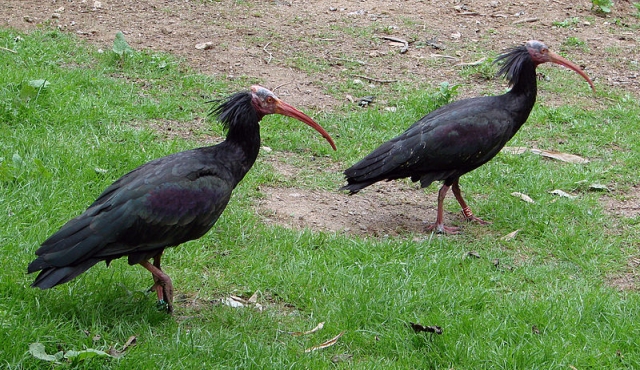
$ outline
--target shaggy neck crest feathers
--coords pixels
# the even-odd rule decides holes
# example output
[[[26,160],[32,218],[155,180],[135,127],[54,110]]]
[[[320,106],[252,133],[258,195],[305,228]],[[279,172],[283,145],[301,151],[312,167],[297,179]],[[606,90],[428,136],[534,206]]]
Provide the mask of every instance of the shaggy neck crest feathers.
[[[234,94],[224,99],[220,99],[209,101],[216,104],[211,110],[209,114],[214,116],[222,123],[225,130],[228,131],[234,128],[230,126],[235,122],[258,122],[260,119],[252,104],[252,94],[248,91],[242,91]]]
[[[508,81],[510,87],[511,87],[517,84],[523,67],[528,63],[532,63],[531,57],[526,47],[523,45],[504,50],[504,53],[497,57],[494,63],[502,63],[502,66],[495,76],[505,77]]]

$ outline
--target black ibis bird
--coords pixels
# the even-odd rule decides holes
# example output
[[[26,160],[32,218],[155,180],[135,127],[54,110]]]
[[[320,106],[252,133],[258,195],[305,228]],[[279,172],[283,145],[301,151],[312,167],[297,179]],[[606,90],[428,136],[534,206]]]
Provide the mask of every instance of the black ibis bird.
[[[454,102],[433,111],[416,122],[400,135],[384,143],[364,158],[343,172],[348,182],[340,190],[349,190],[351,195],[372,184],[382,180],[391,180],[410,177],[413,182],[419,181],[423,188],[438,180],[443,181],[443,185],[439,191],[436,222],[426,229],[441,233],[459,233],[459,228],[445,226],[443,220],[443,202],[450,187],[461,207],[465,220],[486,224],[483,220],[475,216],[462,197],[459,185],[459,177],[483,165],[493,158],[515,134],[527,119],[535,103],[537,91],[536,68],[540,63],[551,62],[566,66],[581,75],[595,91],[592,81],[579,67],[562,57],[552,52],[541,42],[533,40],[507,50],[495,60],[503,63],[497,75],[507,77],[511,90],[502,95],[470,98]]]
[[[40,272],[31,286],[46,289],[69,281],[102,260],[107,262],[127,255],[129,265],[139,264],[152,273],[154,282],[152,289],[156,291],[160,303],[165,304],[168,311],[172,312],[173,286],[170,277],[162,271],[160,262],[164,249],[201,237],[215,224],[227,205],[233,190],[255,163],[260,147],[260,121],[267,114],[280,114],[297,119],[318,131],[336,149],[335,144],[328,133],[308,116],[278,98],[269,90],[260,86],[252,86],[250,91],[239,92],[221,101],[211,111],[222,123],[227,131],[225,141],[213,146],[184,151],[151,161],[126,174],[107,188],[84,213],[69,221],[45,241],[36,252],[37,258],[28,265],[28,273]]]

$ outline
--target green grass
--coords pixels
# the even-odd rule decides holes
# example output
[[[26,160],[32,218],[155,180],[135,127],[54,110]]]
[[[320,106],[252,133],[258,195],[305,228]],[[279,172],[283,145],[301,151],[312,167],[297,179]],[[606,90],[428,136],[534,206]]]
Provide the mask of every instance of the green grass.
[[[563,28],[568,28],[573,27],[579,24],[580,22],[580,18],[576,17],[571,17],[573,18],[567,18],[562,21],[553,21],[552,24],[553,26]]]
[[[0,52],[0,230],[0,368],[103,368],[126,369],[157,368],[311,368],[400,369],[417,368],[624,369],[640,368],[640,301],[637,289],[620,291],[606,283],[610,277],[636,271],[629,261],[638,257],[638,220],[609,216],[599,201],[605,194],[591,191],[580,182],[607,184],[619,199],[638,182],[640,140],[637,128],[640,106],[634,97],[601,89],[594,97],[575,73],[559,68],[544,68],[551,81],[539,83],[540,99],[527,123],[508,145],[556,150],[588,157],[592,162],[581,165],[553,162],[532,154],[502,155],[461,179],[462,188],[476,214],[494,223],[487,226],[467,225],[462,235],[443,237],[358,238],[339,234],[292,230],[263,224],[252,206],[262,184],[278,184],[273,168],[261,158],[239,187],[223,216],[207,236],[167,251],[163,262],[177,289],[179,301],[174,317],[158,312],[152,295],[144,292],[152,283],[148,272],[117,259],[108,269],[101,263],[71,282],[45,292],[28,287],[34,278],[24,272],[40,242],[81,211],[110,183],[135,167],[157,157],[198,146],[198,138],[165,140],[143,123],[164,120],[187,125],[206,116],[207,101],[248,86],[249,81],[221,81],[196,74],[172,56],[138,52],[122,61],[111,52],[100,53],[70,36],[46,29],[28,35],[0,29],[0,44],[18,53]],[[314,157],[333,167],[346,167],[429,111],[455,97],[455,87],[416,88],[398,83],[390,84],[387,105],[398,107],[393,115],[378,107],[312,114],[334,137],[339,150],[334,153],[319,135],[289,118],[267,117],[262,129],[263,143],[278,152],[291,152],[293,164],[304,166]],[[30,343],[43,342],[48,353],[73,350],[120,348],[134,334],[138,342],[119,359],[97,357],[52,365],[28,354]],[[320,176],[304,175],[296,186],[334,190],[342,183],[339,172]],[[256,292],[264,311],[213,304],[231,294],[247,297]],[[417,334],[407,327],[408,322],[442,326],[443,335]],[[335,346],[308,354],[303,351],[340,333],[345,333]],[[286,332],[308,330],[325,321],[324,330],[296,338]],[[580,198],[570,200],[547,193],[555,188],[575,192]],[[537,201],[530,205],[510,195],[515,190],[529,195]],[[221,136],[220,125],[212,123],[200,135]],[[45,89],[29,88],[30,81],[43,79],[50,83]],[[351,354],[350,361],[333,364],[333,356]],[[512,241],[500,238],[518,228],[522,231]],[[454,199],[447,199],[447,210],[458,212]],[[545,104],[551,95],[567,104]],[[466,256],[473,249],[482,256],[478,259]]]
[[[572,37],[567,37],[563,43],[562,42],[561,50],[565,51],[567,50],[576,49],[580,49],[585,52],[588,52],[588,47],[586,42],[581,40],[577,37],[576,37],[570,36]]]

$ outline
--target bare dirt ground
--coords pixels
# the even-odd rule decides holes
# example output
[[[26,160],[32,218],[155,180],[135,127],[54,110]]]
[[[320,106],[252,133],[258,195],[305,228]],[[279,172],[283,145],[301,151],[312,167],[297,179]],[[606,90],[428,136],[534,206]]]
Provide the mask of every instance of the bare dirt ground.
[[[330,1],[282,0],[269,1],[229,0],[3,0],[0,9],[0,26],[26,30],[47,26],[70,32],[106,50],[110,50],[116,31],[122,31],[133,49],[169,52],[184,58],[196,71],[233,81],[243,76],[273,89],[287,101],[303,109],[330,110],[346,101],[329,94],[328,87],[357,77],[367,84],[383,86],[385,80],[399,80],[436,86],[445,81],[462,85],[459,98],[504,91],[504,82],[460,74],[461,64],[478,61],[486,50],[498,51],[531,39],[537,39],[567,56],[586,71],[599,87],[623,90],[640,98],[640,36],[637,11],[631,0],[616,1],[611,14],[593,12],[591,1],[528,0],[436,1],[334,0]],[[367,196],[348,197],[337,192],[284,188],[263,188],[266,198],[258,202],[258,211],[267,221],[288,226],[375,236],[424,233],[424,221],[435,219],[435,193],[427,195],[405,182],[375,185],[366,190]],[[620,201],[608,197],[602,204],[616,217],[635,217],[640,209],[640,188],[636,187]],[[572,98],[539,92],[548,104],[566,104]],[[271,156],[274,168],[286,175],[296,171]],[[408,41],[406,53],[402,51],[403,44],[383,38],[392,37]],[[196,44],[211,42],[209,49],[197,49]],[[161,131],[172,124],[164,123],[156,127]],[[448,222],[461,218],[448,213]]]
[[[288,225],[299,228],[309,227],[318,230],[342,232],[364,236],[380,237],[418,234],[425,233],[425,220],[435,221],[435,208],[437,193],[424,194],[402,182],[390,183],[385,182],[374,187],[364,196],[348,196],[344,194],[319,190],[261,187],[261,192],[267,194],[267,198],[258,202],[261,213],[267,222]]]
[[[484,83],[471,83],[459,74],[459,63],[477,62],[483,50],[500,50],[535,38],[560,51],[563,43],[579,40],[585,43],[584,47],[570,48],[570,58],[583,67],[597,84],[623,89],[640,96],[640,81],[638,67],[640,55],[636,10],[630,0],[617,1],[610,14],[604,15],[591,11],[591,1],[526,0],[518,1],[493,0],[475,1],[450,0],[404,1],[359,0],[310,1],[183,0],[3,0],[0,12],[0,25],[26,30],[47,25],[74,33],[106,50],[110,50],[116,31],[122,31],[133,48],[174,53],[183,57],[199,72],[231,79],[240,76],[256,78],[266,87],[282,86],[277,92],[296,106],[328,109],[342,102],[326,93],[326,86],[348,79],[344,72],[349,63],[361,64],[365,76],[380,80],[402,80],[428,83],[436,86],[443,81],[468,84],[460,92],[462,97],[479,95]],[[318,64],[329,64],[332,68],[322,73],[308,73],[300,66],[301,60]],[[409,41],[408,52],[401,53],[401,46],[379,37],[390,36]],[[207,42],[213,43],[210,49],[198,50],[195,45]]]

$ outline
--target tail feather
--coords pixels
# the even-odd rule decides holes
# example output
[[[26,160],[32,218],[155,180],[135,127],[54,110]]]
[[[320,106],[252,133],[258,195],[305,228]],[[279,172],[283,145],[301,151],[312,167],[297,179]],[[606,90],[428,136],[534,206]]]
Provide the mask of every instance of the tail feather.
[[[31,273],[40,272],[31,286],[46,289],[70,281],[100,261],[106,259],[92,257],[109,242],[103,235],[99,235],[90,227],[91,218],[81,216],[71,220],[58,231],[48,238],[36,252],[37,258],[28,265],[27,272]]]
[[[36,255],[43,255],[52,252],[58,251],[65,248],[69,245],[74,245],[87,236],[92,218],[86,217],[84,214],[69,221],[65,224],[55,233],[42,243],[41,247],[36,251]]]
[[[354,165],[348,169],[344,171],[345,176],[347,179],[351,179],[355,181],[360,181],[369,179],[373,177],[377,177],[383,174],[389,170],[388,165],[388,161],[386,157],[378,156],[377,158],[373,158],[367,157]]]
[[[41,289],[46,289],[51,288],[57,285],[65,283],[73,279],[87,270],[101,260],[98,259],[92,259],[84,261],[80,264],[75,266],[55,267],[45,267],[39,274],[31,285],[33,287],[37,287]],[[33,272],[38,270],[31,271],[31,266],[37,262],[40,258],[38,258],[29,265],[29,272]]]
[[[385,143],[361,160],[349,168],[343,171],[348,183],[339,190],[349,190],[351,194],[356,193],[360,190],[378,181],[395,179],[400,177],[407,176],[398,172],[399,166],[406,162],[405,155],[401,152],[394,152],[394,141]]]
[[[96,255],[98,251],[102,250],[107,242],[103,236],[91,233],[85,236],[85,238],[73,244],[64,242],[58,250],[47,253],[39,256],[51,266],[59,267],[73,265],[90,256]]]
[[[354,194],[374,183],[378,181],[377,180],[373,180],[371,181],[354,183],[350,183],[340,188],[339,190],[348,190],[350,195]]]

